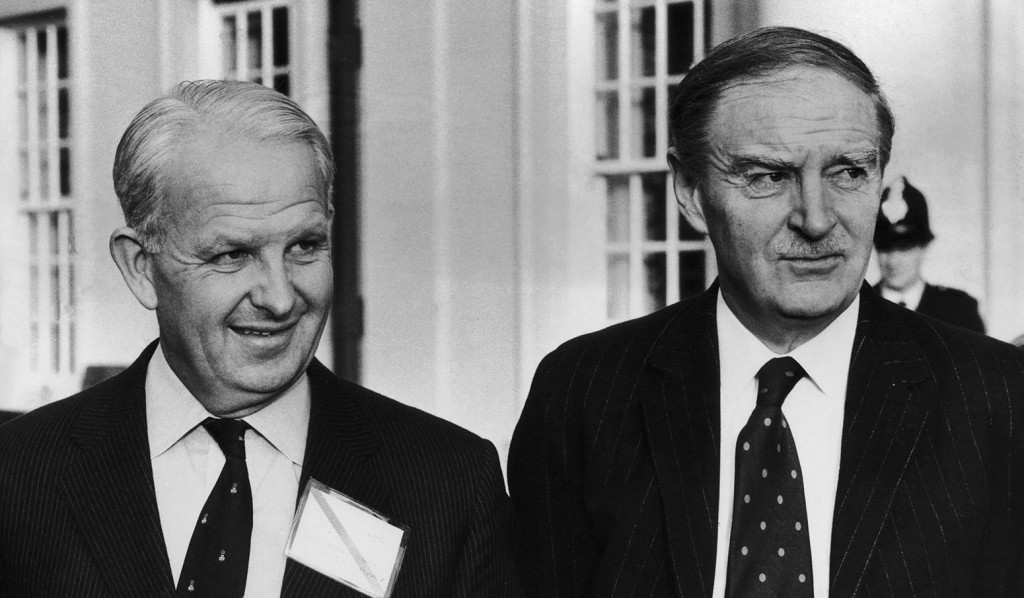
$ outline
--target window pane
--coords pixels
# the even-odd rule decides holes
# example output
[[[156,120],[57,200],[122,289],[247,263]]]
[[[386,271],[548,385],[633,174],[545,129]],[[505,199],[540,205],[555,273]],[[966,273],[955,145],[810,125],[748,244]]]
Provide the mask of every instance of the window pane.
[[[45,142],[48,138],[49,134],[48,125],[48,115],[49,109],[46,90],[42,85],[37,93],[38,103],[38,138],[41,142]]]
[[[28,39],[26,31],[20,31],[17,38],[18,54],[18,83],[21,88],[25,86],[27,78],[27,49]]]
[[[59,79],[66,79],[69,75],[68,57],[67,36],[67,29],[64,27],[58,27],[57,32],[58,72],[57,75]]]
[[[629,316],[629,255],[615,254],[608,256],[608,292],[607,313],[609,319],[623,319]]]
[[[668,5],[668,50],[667,63],[670,74],[682,74],[688,70],[694,59],[694,11],[693,4],[689,2]]]
[[[30,368],[34,371],[38,371],[39,367],[39,347],[40,343],[39,332],[39,326],[36,321],[32,321],[30,325]]]
[[[38,57],[37,58],[37,77],[40,83],[44,83],[46,80],[46,67],[47,45],[47,38],[45,30],[35,30]]]
[[[59,176],[60,192],[61,196],[68,197],[71,193],[70,158],[70,152],[69,148],[64,147],[59,149]]]
[[[222,70],[225,76],[229,78],[234,78],[236,71],[236,56],[237,50],[236,27],[236,19],[234,15],[223,17],[222,21],[221,34]]]
[[[618,76],[618,27],[617,12],[602,12],[597,15],[596,31],[597,45],[596,52],[597,80],[616,80]]]
[[[277,91],[285,95],[290,95],[290,84],[289,75],[285,74],[273,76],[273,88]]]
[[[596,148],[598,160],[619,159],[619,108],[618,95],[614,90],[605,92],[598,92],[597,97]]]
[[[653,76],[655,72],[655,42],[656,20],[655,7],[651,6],[638,9],[632,11],[631,19],[632,31],[631,41],[632,53],[632,76]]]
[[[20,195],[23,200],[27,200],[29,192],[28,189],[29,174],[28,155],[28,150],[23,148],[19,152],[19,185]]]
[[[661,252],[647,254],[644,258],[644,264],[645,292],[644,296],[646,313],[666,306],[666,254]]]
[[[19,131],[19,140],[22,145],[27,144],[28,134],[28,116],[27,95],[27,91],[18,91],[18,120],[16,124]]]
[[[63,140],[68,138],[69,134],[69,102],[68,91],[65,87],[58,90],[58,122],[59,138]]]
[[[76,361],[76,327],[73,318],[69,325],[68,347],[69,361],[69,367],[72,372],[76,371],[77,366]],[[68,294],[70,302],[70,309],[72,316],[74,313],[75,282],[75,269],[72,263],[68,268],[68,284],[69,290]]]
[[[610,242],[627,242],[629,238],[629,215],[630,211],[629,200],[629,178],[625,176],[611,176],[607,179],[607,197],[608,201],[607,212],[607,237]]]
[[[54,257],[58,256],[60,243],[59,234],[59,223],[58,225],[59,212],[50,212],[47,217],[48,227],[49,227],[48,238],[49,255]]]
[[[50,280],[51,292],[52,317],[50,325],[51,345],[52,371],[60,371],[60,361],[61,343],[59,325],[59,320],[61,316],[60,309],[59,288],[59,267],[55,265],[50,268],[51,282]]]
[[[37,215],[33,213],[28,214],[29,224],[29,255],[33,257],[37,256],[39,252],[39,242],[38,219]],[[33,300],[33,305],[37,302]]]
[[[666,210],[665,177],[664,173],[649,173],[642,176],[641,181],[643,197],[645,232],[645,240],[664,241],[666,237]]]
[[[705,255],[703,251],[698,250],[696,251],[685,251],[680,253],[679,258],[679,294],[681,299],[685,299],[697,295],[705,290],[705,280],[706,276],[705,267]]]
[[[70,256],[76,254],[75,228],[74,225],[73,212],[69,211],[66,212],[67,224],[67,250]],[[74,299],[73,288],[72,286],[71,300],[73,305]],[[73,270],[68,272],[73,275]]]
[[[287,7],[279,7],[273,9],[272,14],[273,36],[273,66],[287,66],[289,63],[289,41],[288,12]]]
[[[632,119],[634,130],[633,156],[639,158],[654,157],[656,153],[657,128],[655,90],[649,86],[632,92],[632,104],[633,110]]]
[[[260,12],[249,12],[247,15],[248,67],[250,69],[258,69],[262,68],[262,25]]]
[[[49,158],[48,151],[44,146],[39,154],[39,189],[40,197],[45,200],[49,198],[50,189],[49,186]]]

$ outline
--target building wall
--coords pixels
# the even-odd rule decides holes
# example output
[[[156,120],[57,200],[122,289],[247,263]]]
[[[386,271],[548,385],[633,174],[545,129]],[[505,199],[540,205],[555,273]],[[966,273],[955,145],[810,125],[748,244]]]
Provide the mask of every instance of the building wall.
[[[364,33],[364,61],[361,86],[363,279],[366,310],[363,383],[368,387],[461,424],[503,446],[507,444],[517,409],[519,286],[517,218],[517,157],[515,86],[516,18],[515,3],[482,3],[469,0],[404,0],[361,3],[361,23]]]

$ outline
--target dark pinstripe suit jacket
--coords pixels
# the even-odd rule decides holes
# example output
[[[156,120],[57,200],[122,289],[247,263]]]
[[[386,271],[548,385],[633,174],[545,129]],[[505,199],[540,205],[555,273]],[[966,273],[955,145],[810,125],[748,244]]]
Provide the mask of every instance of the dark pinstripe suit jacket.
[[[0,597],[173,597],[174,590],[157,511],[145,424],[144,393],[145,371],[155,343],[123,374],[70,398],[39,409],[0,427]],[[493,445],[458,427],[344,381],[315,361],[308,370],[312,397],[310,424],[300,489],[310,476],[408,525],[412,532],[393,597],[512,596],[519,594],[512,563],[511,510]],[[291,560],[285,570],[283,597],[355,597],[356,593]]]
[[[651,315],[569,341],[542,361],[513,439],[509,463],[509,483],[521,530],[520,563],[525,583],[537,596],[710,597],[715,573],[719,483],[719,367],[713,291]],[[909,596],[992,597],[1024,596],[1024,435],[1024,353],[997,341],[935,322],[886,302],[864,284],[846,400],[841,460],[832,534],[830,596]]]

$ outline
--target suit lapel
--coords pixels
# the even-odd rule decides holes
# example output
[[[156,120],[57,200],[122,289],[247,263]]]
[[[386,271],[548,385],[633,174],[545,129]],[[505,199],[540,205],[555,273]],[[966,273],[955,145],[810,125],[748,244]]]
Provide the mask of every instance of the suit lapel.
[[[651,386],[641,393],[643,416],[663,506],[669,553],[679,596],[711,596],[714,581],[717,535],[719,480],[719,444],[720,424],[717,333],[715,322],[716,285],[695,302],[682,305],[677,315],[661,332],[650,354],[648,375],[644,383]]]
[[[864,572],[889,511],[894,495],[913,452],[929,412],[923,393],[932,375],[920,346],[910,341],[911,335],[875,292],[866,287],[861,293],[861,306],[849,377],[844,419],[841,462],[834,514],[831,551],[831,596],[853,596],[861,586]]]
[[[113,595],[174,596],[174,587],[159,518],[147,439],[145,412],[145,388],[146,368],[156,346],[154,341],[131,367],[116,379],[94,391],[100,393],[83,410],[71,428],[71,438],[78,449],[62,479],[63,492],[75,518]]]
[[[364,408],[356,399],[352,392],[353,386],[340,381],[316,360],[308,368],[311,396],[310,422],[299,490],[301,495],[310,477],[380,512],[388,513],[389,489],[385,480],[369,461],[381,443],[381,437],[372,425]],[[296,562],[289,559],[285,571],[282,597],[337,596],[359,596],[340,584]]]

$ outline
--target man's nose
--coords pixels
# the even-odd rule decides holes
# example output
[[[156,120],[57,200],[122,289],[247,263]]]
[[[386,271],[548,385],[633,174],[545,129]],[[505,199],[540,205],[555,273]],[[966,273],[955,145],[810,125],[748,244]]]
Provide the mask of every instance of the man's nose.
[[[799,186],[795,203],[789,218],[789,225],[811,239],[817,239],[826,236],[837,223],[831,198],[827,194],[826,188],[819,177],[806,177]]]
[[[286,263],[283,258],[269,260],[261,260],[258,277],[250,293],[250,297],[253,305],[276,318],[285,318],[290,314],[294,307],[296,300],[295,288]]]

